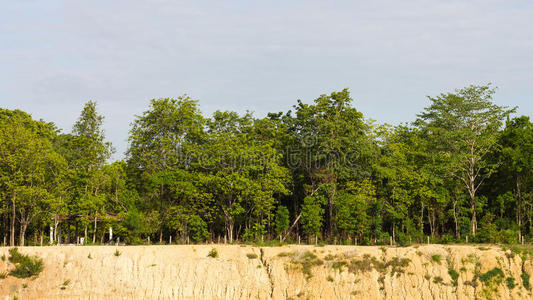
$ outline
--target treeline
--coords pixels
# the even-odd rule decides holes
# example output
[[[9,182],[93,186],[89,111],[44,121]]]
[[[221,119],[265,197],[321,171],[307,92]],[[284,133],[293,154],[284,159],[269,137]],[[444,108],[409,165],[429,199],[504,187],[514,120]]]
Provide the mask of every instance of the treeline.
[[[267,114],[264,118],[228,111],[218,111],[206,119],[200,112],[198,102],[187,97],[152,100],[147,110],[133,120],[125,160],[108,163],[114,149],[105,139],[102,127],[103,118],[97,111],[95,102],[87,102],[70,133],[63,133],[52,123],[32,119],[31,115],[19,110],[0,109],[0,232],[8,245],[40,244],[42,238],[48,244],[52,227],[52,241],[59,243],[76,243],[82,238],[89,243],[104,243],[109,241],[108,227],[113,227],[113,237],[130,244],[144,243],[189,242],[222,241],[235,242],[286,241],[373,244],[394,242],[401,245],[425,241],[428,236],[435,242],[469,241],[515,243],[533,240],[533,125],[527,116],[510,118],[515,110],[493,104],[494,89],[489,86],[470,86],[456,91],[428,98],[429,103],[413,123],[396,126],[378,125],[368,120],[354,107],[348,90],[320,96],[311,105],[298,101],[292,111]]]

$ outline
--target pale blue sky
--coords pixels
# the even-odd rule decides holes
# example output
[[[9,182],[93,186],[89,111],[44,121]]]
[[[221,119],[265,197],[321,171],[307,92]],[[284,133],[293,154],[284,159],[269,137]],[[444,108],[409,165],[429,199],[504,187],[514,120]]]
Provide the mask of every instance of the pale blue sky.
[[[126,149],[129,126],[135,115],[143,112],[152,98],[179,96],[186,93],[199,101],[205,116],[217,109],[243,111],[252,109],[260,117],[271,111],[289,110],[298,98],[308,103],[321,94],[349,87],[357,107],[369,118],[394,124],[412,120],[428,103],[425,97],[468,85],[491,82],[499,88],[494,101],[499,104],[519,107],[519,114],[533,115],[533,1],[322,1],[83,1],[3,1],[0,8],[0,107],[28,110],[35,117],[54,122],[68,133],[86,100],[97,100],[100,112],[106,116],[105,131],[118,150],[114,158],[121,158]]]

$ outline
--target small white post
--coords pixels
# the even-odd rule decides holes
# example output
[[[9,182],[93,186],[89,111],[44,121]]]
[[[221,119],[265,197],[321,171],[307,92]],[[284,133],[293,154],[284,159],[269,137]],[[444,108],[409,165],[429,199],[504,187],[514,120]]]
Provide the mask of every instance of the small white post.
[[[53,237],[54,227],[51,226],[50,229],[50,244],[53,244]]]
[[[468,235],[466,235],[466,244],[468,244]]]
[[[109,227],[109,241],[112,242],[113,238],[113,234],[112,227]]]
[[[172,235],[170,235],[169,238],[169,244],[172,244]]]
[[[429,246],[430,242],[430,238],[431,237],[427,236],[427,243]]]

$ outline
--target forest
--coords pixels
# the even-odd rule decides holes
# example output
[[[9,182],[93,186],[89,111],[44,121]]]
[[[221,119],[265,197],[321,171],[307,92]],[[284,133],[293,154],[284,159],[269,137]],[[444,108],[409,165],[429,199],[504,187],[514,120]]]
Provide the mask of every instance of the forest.
[[[385,244],[408,245],[414,243],[530,243],[533,239],[533,125],[528,116],[517,116],[515,108],[496,105],[493,100],[497,90],[490,85],[478,86],[473,85],[427,98],[427,107],[417,114],[416,121],[395,126],[379,123],[365,117],[357,108],[347,89],[319,96],[310,105],[298,100],[290,111],[268,113],[264,118],[257,118],[250,112],[217,111],[209,117],[202,115],[198,101],[186,96],[151,100],[145,111],[132,120],[128,140],[128,149],[122,160],[110,161],[115,149],[106,139],[103,128],[104,118],[93,101],[87,102],[69,133],[64,132],[53,123],[34,119],[25,111],[0,108],[0,237],[6,245],[75,244],[82,240],[89,245],[110,243],[109,228],[113,230],[113,242],[132,244],[202,243],[209,242],[246,243],[315,243],[373,245]]]

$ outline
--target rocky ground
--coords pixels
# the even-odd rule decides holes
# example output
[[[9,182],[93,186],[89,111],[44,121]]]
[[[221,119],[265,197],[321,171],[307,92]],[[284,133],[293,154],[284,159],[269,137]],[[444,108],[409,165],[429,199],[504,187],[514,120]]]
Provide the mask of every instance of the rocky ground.
[[[0,299],[91,299],[532,299],[531,287],[533,283],[533,262],[529,254],[515,249],[507,249],[497,246],[424,245],[407,247],[313,246],[258,247],[239,245],[183,245],[179,246],[83,246],[23,247],[19,249],[21,253],[38,256],[45,262],[44,270],[38,277],[22,279],[9,276],[0,280]],[[7,247],[0,248],[0,275],[7,273],[14,268],[8,259],[9,255]],[[216,257],[208,256],[214,248],[217,253]]]

